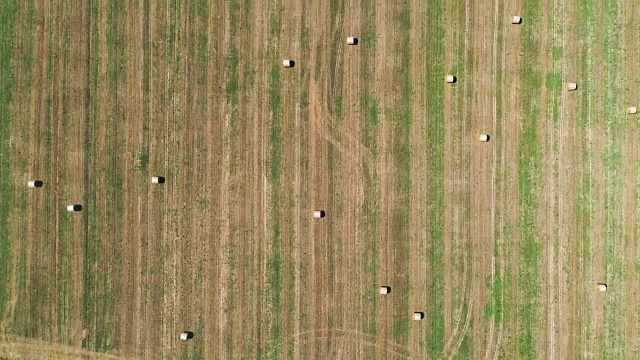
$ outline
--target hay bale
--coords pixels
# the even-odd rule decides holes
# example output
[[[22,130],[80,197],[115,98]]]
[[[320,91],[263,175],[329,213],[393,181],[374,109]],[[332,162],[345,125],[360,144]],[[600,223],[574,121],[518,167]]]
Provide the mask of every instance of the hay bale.
[[[43,181],[39,180],[32,180],[28,182],[28,187],[31,188],[39,188],[43,186]]]
[[[180,340],[185,341],[190,340],[194,337],[194,333],[190,331],[184,331],[186,332],[182,332],[180,336]]]
[[[282,63],[284,68],[293,68],[295,65],[295,61],[291,59],[284,59]]]
[[[78,204],[72,204],[67,206],[67,211],[70,212],[78,212],[82,211],[83,208],[82,205]]]

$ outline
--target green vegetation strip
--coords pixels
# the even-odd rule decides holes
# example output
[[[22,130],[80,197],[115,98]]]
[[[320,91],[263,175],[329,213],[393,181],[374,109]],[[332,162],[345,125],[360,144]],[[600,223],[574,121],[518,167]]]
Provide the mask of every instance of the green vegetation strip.
[[[598,69],[594,68],[594,49],[597,45],[595,25],[597,24],[595,2],[591,0],[586,0],[581,4],[578,14],[578,33],[581,42],[585,44],[586,55],[582,56],[580,65],[585,77],[584,85],[580,88],[583,104],[579,110],[580,117],[576,120],[582,140],[581,169],[581,176],[578,186],[578,198],[576,204],[576,211],[578,252],[576,256],[584,264],[592,263],[591,254],[588,250],[593,241],[595,212],[595,207],[598,197],[595,180],[590,165],[595,162],[593,146],[588,138],[589,134],[595,134],[594,130],[600,120],[595,105],[596,99],[599,91],[593,88]],[[584,328],[588,326],[588,318],[579,318],[578,328]],[[589,344],[582,344],[582,338],[579,338],[575,348],[581,349]],[[576,305],[582,308],[587,304],[580,303]]]
[[[15,46],[16,18],[19,13],[20,0],[3,0],[0,4],[0,195],[2,199],[0,203],[0,261],[4,270],[0,272],[0,320],[5,315],[6,305],[9,290],[8,271],[12,265],[10,260],[11,242],[9,235],[9,216],[13,205],[12,196],[13,187],[11,181],[10,167],[11,163],[11,156],[9,140],[10,136],[11,112],[11,101],[16,82],[13,57]]]
[[[309,138],[310,119],[309,108],[309,93],[311,73],[307,71],[300,73],[300,81],[296,81],[296,92],[300,94],[299,112],[301,128],[297,135],[300,139],[301,148],[304,148],[304,144],[309,144]],[[299,195],[299,207],[303,209],[308,205],[309,193],[307,184],[310,176],[310,169],[309,165],[310,157],[307,152],[303,151],[299,154],[301,170],[301,180],[302,184],[301,191]],[[310,27],[305,20],[304,14],[302,19],[301,40],[301,58],[310,59]],[[300,254],[301,262],[296,264],[300,279],[308,278],[309,274],[309,262],[305,260],[306,254]],[[291,312],[294,316],[294,321],[298,321],[298,327],[301,332],[309,329],[309,316],[305,313],[296,313]],[[303,250],[302,244],[303,238],[300,233],[297,239],[292,238],[292,248],[297,245],[302,252]],[[309,347],[298,344],[301,359],[307,357]],[[293,272],[290,287],[290,292],[295,294],[296,278]],[[291,341],[288,357],[291,358],[295,349],[294,341]],[[294,300],[301,302],[301,308],[304,308],[304,298]],[[301,223],[301,229],[305,229],[305,224]],[[295,308],[295,304],[293,300],[291,305]]]
[[[370,282],[364,289],[370,289],[378,287],[379,261],[379,242],[380,206],[380,180],[375,171],[375,165],[379,156],[379,146],[378,142],[380,118],[380,107],[375,97],[375,76],[377,31],[376,24],[376,4],[374,0],[368,0],[362,2],[362,10],[365,26],[362,36],[363,40],[360,46],[363,83],[363,88],[360,101],[361,108],[364,115],[361,125],[364,145],[368,148],[372,155],[372,162],[365,172],[364,181],[364,191],[365,195],[363,206],[366,218],[364,226],[364,238],[373,240],[366,242],[363,257],[363,263]],[[378,334],[377,323],[378,306],[377,297],[373,292],[367,290],[361,295],[361,299],[366,306],[364,313],[358,313],[358,323],[359,331],[375,336]],[[375,358],[375,350],[369,347],[364,356],[368,358]]]
[[[74,256],[71,243],[72,239],[67,237],[66,234],[73,229],[73,217],[61,216],[59,222],[59,247],[57,256],[59,260],[59,266],[60,270],[56,282],[57,284],[58,328],[54,330],[57,331],[59,341],[64,344],[69,343],[69,329],[71,321],[71,314],[73,301],[71,293],[74,287],[73,266]],[[62,78],[61,101],[62,113],[62,117],[57,120],[61,122],[62,134],[67,134],[69,122],[68,118],[69,102],[69,70],[70,23],[68,20],[69,14],[68,9],[62,8],[64,14],[60,20],[63,25],[61,51],[62,49],[62,73],[58,75]],[[66,172],[61,171],[57,180],[61,183],[66,183]],[[73,59],[74,62],[80,59]]]
[[[388,241],[397,241],[395,245],[396,253],[394,261],[399,272],[406,275],[410,270],[411,224],[412,178],[411,180],[412,156],[411,144],[413,129],[413,85],[411,60],[412,56],[412,47],[409,36],[403,36],[397,46],[402,57],[407,63],[403,63],[395,69],[400,85],[399,99],[394,107],[390,110],[391,116],[387,117],[392,129],[392,153],[395,169],[394,194],[393,198],[391,232],[395,238]],[[395,308],[396,310],[393,322],[392,335],[395,341],[404,344],[408,338],[410,321],[406,319],[406,312],[410,307],[410,298],[411,290],[409,281],[397,287]],[[409,34],[412,30],[410,5],[400,6],[396,21],[402,33]]]
[[[508,269],[511,262],[504,242],[511,240],[505,238],[503,230],[499,225],[501,216],[503,219],[507,214],[499,214],[495,217],[497,224],[494,224],[495,228],[494,241],[495,275],[491,290],[491,299],[488,305],[487,317],[493,317],[495,328],[499,328],[502,325],[503,315],[510,310],[505,308],[505,303],[502,301],[507,288],[504,280],[505,274],[505,270],[503,266]],[[500,138],[504,136],[503,99],[503,87],[504,75],[501,63],[497,61],[496,76],[496,135]],[[500,166],[495,175],[495,194],[499,197],[503,204],[502,198],[505,192],[504,187],[506,185],[501,182],[501,175],[500,171],[504,171]],[[503,30],[503,26],[498,25],[498,29],[497,44],[502,44],[504,40]],[[496,55],[498,60],[503,57],[502,47],[498,46]],[[499,2],[498,14],[502,14],[504,10],[504,2]],[[501,142],[496,142],[494,146],[499,147]],[[500,153],[504,150],[500,149],[496,153]],[[469,357],[468,352],[464,355]],[[503,207],[498,207],[498,209],[503,209]]]
[[[543,76],[537,66],[539,62],[539,44],[535,33],[539,18],[538,5],[536,1],[524,9],[526,19],[530,19],[530,26],[522,26],[522,44],[523,52],[521,69],[522,89],[522,117],[520,141],[518,148],[519,204],[520,210],[518,229],[520,242],[519,255],[518,283],[519,303],[518,311],[519,319],[519,357],[525,359],[533,359],[537,357],[536,350],[537,330],[539,326],[539,320],[538,311],[540,307],[539,296],[541,292],[540,277],[540,269],[543,247],[538,232],[537,217],[541,192],[540,184],[543,172],[542,157],[538,135],[538,123],[541,116],[541,92],[543,84]]]
[[[613,282],[625,283],[628,276],[633,275],[626,272],[626,240],[623,235],[625,226],[623,219],[624,209],[623,205],[625,168],[632,169],[632,165],[627,163],[622,154],[622,148],[629,145],[625,143],[629,125],[623,112],[624,107],[618,102],[618,93],[624,91],[615,80],[619,78],[618,71],[618,63],[622,52],[619,39],[620,23],[617,1],[611,0],[604,2],[604,34],[603,38],[604,54],[604,115],[603,113],[605,143],[604,156],[604,176],[605,192],[604,207],[605,211],[604,224],[605,254],[605,280]],[[633,357],[633,348],[627,352],[625,338],[625,326],[611,326],[604,339],[604,358],[619,359]],[[620,298],[613,296],[606,299],[606,323],[611,324],[617,324],[620,320]],[[585,252],[583,261],[590,261],[591,253]],[[593,239],[592,231],[589,239]]]
[[[18,264],[13,264],[18,266],[18,285],[17,294],[18,300],[14,313],[13,323],[11,326],[11,331],[22,336],[31,336],[24,333],[28,325],[30,316],[29,301],[30,294],[32,291],[31,286],[27,287],[27,285],[30,281],[27,276],[29,272],[27,259],[33,254],[29,254],[29,250],[27,246],[21,246],[20,249]],[[23,36],[21,45],[22,51],[22,58],[20,59],[22,66],[22,79],[21,84],[16,84],[14,92],[22,92],[22,104],[29,104],[34,100],[31,91],[33,84],[33,75],[34,63],[33,48],[34,36]],[[35,27],[35,13],[33,0],[28,1],[24,1],[25,20],[22,27],[23,34],[29,34]],[[19,173],[29,173],[30,160],[28,155],[20,157],[19,162],[13,157],[12,162],[14,170],[17,164]],[[21,124],[21,131],[20,136],[24,143],[28,143],[32,135],[29,121],[19,121],[18,124]],[[19,213],[23,214],[27,213],[28,201],[20,201],[19,205],[14,202],[14,210],[17,205]],[[31,116],[31,110],[26,106],[20,106],[18,116],[23,117]],[[5,127],[3,123],[0,127]]]
[[[430,323],[431,331],[423,333],[420,344],[423,355],[428,353],[430,358],[440,358],[444,357],[445,337],[444,296],[444,241],[444,215],[445,211],[444,196],[445,125],[444,118],[444,90],[443,77],[445,73],[445,46],[444,1],[440,0],[429,4],[429,15],[425,21],[426,32],[421,33],[420,43],[426,44],[430,56],[428,60],[422,81],[424,99],[420,99],[427,110],[427,128],[426,151],[424,155],[428,160],[427,182],[428,186],[427,192],[428,210],[427,220],[431,253],[427,255],[428,267],[427,273],[423,275],[432,281],[429,283],[430,295],[430,301],[427,318]]]
[[[240,126],[244,127],[248,126],[242,122],[248,120],[248,116],[240,116],[239,101],[240,74],[239,70],[240,58],[240,51],[238,45],[240,41],[241,30],[245,21],[240,18],[246,19],[246,16],[240,16],[241,5],[239,0],[234,0],[227,3],[229,7],[230,25],[230,32],[229,53],[227,63],[227,79],[225,87],[226,94],[227,110],[229,115],[230,129],[229,138],[222,140],[230,142],[230,152],[235,153],[237,148],[233,145],[238,142]],[[230,270],[228,280],[228,286],[234,290],[237,286],[237,281],[236,270],[238,267],[238,245],[236,241],[228,241],[226,245],[227,249],[222,250],[227,252],[226,256]],[[240,322],[236,323],[234,322],[226,335],[225,343],[226,351],[230,354],[234,354],[234,330],[241,332]],[[234,314],[236,308],[235,291],[231,291],[226,294],[224,313],[228,314]],[[231,239],[244,239],[238,230],[238,224],[231,213],[231,220],[229,234]],[[237,176],[240,166],[240,162],[236,161],[232,161],[229,165],[230,178],[233,178]]]
[[[299,162],[300,180],[301,184],[300,193],[296,194],[292,191],[289,197],[289,214],[296,214],[296,211],[305,208],[308,197],[308,188],[305,184],[309,183],[309,157],[304,148],[308,144],[309,124],[309,99],[310,75],[308,71],[294,73],[294,93],[300,97],[294,95],[295,107],[299,109],[299,123],[292,137],[293,143],[301,144],[298,148],[294,148],[293,161]],[[302,260],[296,264],[294,255],[289,268],[288,281],[288,318],[287,328],[290,335],[296,331],[296,323],[300,332],[304,327],[303,317],[296,308],[296,304],[303,300],[296,297],[297,274],[300,274],[300,279],[305,278],[301,275],[305,271],[306,261]],[[300,55],[302,59],[310,59],[310,52],[309,29],[303,13],[301,21],[301,50]],[[290,225],[289,247],[291,253],[300,252],[300,245],[303,238],[299,232],[296,238],[295,225]],[[296,347],[302,348],[294,337],[290,337],[287,343],[287,355],[288,359],[294,359]],[[245,81],[255,82],[253,72],[245,71]],[[303,231],[304,224],[299,225],[299,231]],[[248,5],[252,0],[245,0]],[[245,88],[253,88],[252,84]],[[304,351],[299,356],[304,357]],[[299,260],[303,256],[299,254]]]
[[[271,249],[267,261],[267,287],[266,292],[268,316],[268,337],[266,349],[266,359],[280,359],[283,355],[282,292],[282,275],[281,270],[282,262],[281,245],[282,225],[282,207],[283,195],[280,186],[283,167],[283,115],[281,90],[282,86],[279,54],[283,9],[283,4],[279,1],[271,2],[270,17],[269,49],[271,55],[269,59],[271,64],[268,82],[269,89],[268,100],[271,121],[270,136],[269,172],[268,179],[271,191],[270,202],[270,215]]]
[[[96,153],[97,131],[96,126],[99,122],[98,105],[98,99],[97,95],[100,84],[98,83],[99,61],[99,39],[98,34],[99,4],[95,2],[90,2],[91,31],[90,46],[89,83],[90,91],[89,120],[86,126],[88,134],[85,139],[85,153],[88,158],[85,162],[84,179],[86,189],[84,203],[88,208],[97,210],[96,187],[90,175],[96,167]],[[98,238],[100,231],[98,227],[98,215],[87,211],[84,246],[83,297],[83,307],[82,316],[85,326],[93,331],[95,312],[97,277],[95,271],[99,257]],[[83,348],[95,349],[95,344],[90,336],[83,338]]]
[[[468,240],[469,231],[464,224],[469,224],[471,220],[471,197],[467,194],[457,198],[454,202],[463,209],[462,217],[458,222],[459,226],[452,226],[450,237],[444,240],[450,242],[451,250],[449,272],[444,275],[451,280],[451,310],[454,315],[459,313],[464,319],[468,311],[468,303],[470,294],[468,285],[471,281],[472,274],[470,263],[472,247]],[[475,96],[475,90],[463,80],[460,84],[451,87],[451,99],[452,103],[447,105],[450,109],[452,122],[448,126],[448,130],[452,139],[451,149],[447,156],[451,157],[451,176],[458,177],[464,177],[470,175],[471,158],[465,139],[466,135],[471,128],[472,118],[467,115],[465,108]],[[474,71],[476,65],[474,57],[465,46],[465,39],[466,33],[465,26],[446,28],[446,32],[450,32],[453,39],[454,48],[453,52],[461,55],[456,57],[451,69],[442,67],[443,73],[434,76],[442,76],[445,72],[453,74],[460,79],[467,79]],[[466,11],[466,5],[465,0],[457,0],[450,3],[449,10],[457,20],[453,21],[464,23]],[[469,358],[470,344],[470,338],[473,332],[471,327],[468,331],[464,332],[462,342],[456,353],[459,359]],[[427,55],[431,52],[426,47],[421,51]],[[430,61],[429,54],[426,61]],[[472,322],[469,326],[475,326]],[[440,327],[444,329],[444,324]]]
[[[330,63],[330,68],[332,72],[328,80],[330,89],[333,89],[332,95],[333,99],[328,105],[329,111],[333,114],[337,124],[341,125],[344,119],[343,115],[342,96],[342,83],[343,77],[341,73],[344,67],[340,66],[343,62],[342,57],[338,57],[339,49],[344,48],[345,40],[343,37],[343,21],[347,15],[344,11],[344,0],[335,0],[329,3],[329,9],[331,25],[331,29],[333,29],[331,40],[333,44],[341,44],[338,46],[331,46]]]

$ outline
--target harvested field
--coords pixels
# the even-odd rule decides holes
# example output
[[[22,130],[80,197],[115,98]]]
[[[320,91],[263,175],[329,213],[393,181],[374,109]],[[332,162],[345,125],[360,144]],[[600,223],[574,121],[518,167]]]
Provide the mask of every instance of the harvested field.
[[[636,358],[640,350],[640,241],[640,150],[640,116],[626,113],[626,108],[640,105],[640,52],[637,47],[640,11],[632,0],[532,0],[519,4],[509,1],[238,0],[220,1],[194,0],[4,0],[0,2],[0,263],[6,264],[0,272],[0,358],[5,359],[282,359],[513,359]],[[27,180],[44,180],[43,188],[27,188]],[[187,329],[196,335],[185,343],[178,336]],[[68,204],[83,204],[82,212],[66,212]],[[151,176],[165,176],[166,184],[152,184]],[[380,285],[391,285],[391,294],[379,295]],[[294,59],[295,67],[283,68],[282,59]],[[312,211],[323,209],[327,217],[314,219]],[[359,44],[347,46],[347,36],[357,36]],[[413,312],[425,312],[424,320],[413,321]],[[456,83],[444,83],[447,73],[457,76]],[[608,284],[607,292],[596,291],[599,281]],[[570,81],[578,84],[577,91],[566,91]],[[479,142],[479,134],[490,134],[489,142]],[[522,16],[522,24],[512,24],[513,15]]]

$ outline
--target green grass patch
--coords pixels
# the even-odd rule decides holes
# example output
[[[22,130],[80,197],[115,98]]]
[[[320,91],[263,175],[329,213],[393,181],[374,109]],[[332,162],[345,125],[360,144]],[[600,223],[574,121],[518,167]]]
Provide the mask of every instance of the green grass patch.
[[[143,149],[138,152],[137,159],[136,169],[139,171],[146,171],[148,168],[149,158],[149,154],[147,150]]]
[[[86,212],[87,217],[83,250],[84,255],[83,264],[83,289],[82,320],[86,327],[92,330],[96,316],[95,311],[95,306],[97,299],[96,291],[97,283],[96,268],[99,256],[98,235],[100,231],[97,220],[99,216],[95,216],[90,212]],[[96,125],[99,121],[97,93],[100,85],[98,80],[100,63],[99,56],[91,56],[89,76],[90,88],[92,96],[89,108],[88,136],[86,137],[85,148],[86,153],[90,154],[85,164],[84,179],[86,187],[84,203],[89,209],[96,209],[97,205],[95,184],[91,181],[90,170],[96,169],[96,157],[92,156],[96,152],[97,134]],[[97,22],[92,22],[90,54],[98,54],[100,40],[98,36]],[[100,11],[98,2],[91,2],[90,7],[91,17],[97,19]],[[83,340],[83,348],[95,349],[95,343],[90,335]]]
[[[206,71],[208,63],[209,55],[207,50],[208,44],[207,24],[209,15],[208,12],[208,2],[205,0],[198,0],[197,12],[199,20],[202,25],[200,31],[196,34],[197,38],[197,68],[199,69],[197,81],[198,85],[201,86],[206,84],[208,71]]]
[[[595,91],[590,84],[595,84],[596,73],[600,71],[601,65],[594,66],[594,49],[600,40],[596,40],[596,27],[599,10],[596,9],[595,3],[591,0],[586,0],[581,3],[578,13],[578,33],[580,40],[585,46],[586,54],[581,57],[580,65],[586,85],[581,88],[583,105],[579,109],[579,115],[577,122],[582,143],[581,162],[585,164],[579,180],[578,195],[576,206],[576,220],[578,248],[577,254],[573,255],[587,264],[592,262],[591,257],[587,258],[591,245],[594,240],[594,233],[595,205],[598,197],[594,175],[589,171],[589,164],[594,162],[595,153],[591,143],[587,138],[588,134],[594,129],[601,120],[601,116],[597,115],[597,110],[595,106],[595,98],[601,94],[601,90]],[[579,328],[592,328],[588,318],[580,318],[578,324]],[[583,344],[581,337],[576,345],[579,349],[584,346],[591,347],[590,342]],[[583,308],[582,302],[579,306]]]
[[[329,110],[334,116],[336,124],[341,125],[343,121],[342,102],[342,67],[340,66],[343,62],[338,55],[340,46],[332,46],[330,49],[330,69],[331,73],[328,79],[330,88],[332,92],[333,101],[328,104]],[[345,16],[344,5],[344,0],[334,0],[329,3],[329,21],[331,22],[332,36],[332,43],[336,44],[340,44],[344,42],[343,33],[343,21]]]
[[[522,117],[520,141],[518,148],[518,168],[519,202],[520,212],[518,228],[520,243],[520,260],[518,272],[518,290],[521,301],[518,308],[519,320],[519,357],[525,359],[533,359],[537,357],[536,350],[536,340],[539,323],[540,268],[543,248],[537,229],[537,217],[541,193],[540,183],[543,172],[542,157],[538,135],[538,124],[541,114],[540,106],[543,77],[540,70],[536,68],[539,61],[538,43],[535,33],[536,24],[538,20],[538,4],[532,4],[525,11],[525,18],[530,19],[531,25],[523,28],[522,37],[523,51],[521,71],[522,87]]]
[[[27,286],[29,269],[27,266],[28,250],[25,246],[21,246],[17,265],[18,269],[18,286],[17,291],[18,303],[15,309],[13,323],[10,328],[12,333],[17,334],[22,331],[23,325],[28,323],[29,315],[29,310],[26,304],[30,295],[31,288]],[[22,65],[22,79],[21,84],[16,84],[14,92],[21,91],[23,95],[23,103],[27,104],[31,102],[33,98],[30,91],[25,91],[22,89],[31,89],[33,85],[33,77],[32,72],[35,63],[33,53],[33,36],[24,36],[22,39],[22,57],[20,61]],[[35,14],[33,1],[23,2],[25,7],[25,19],[22,31],[27,34],[35,28]],[[12,167],[22,173],[29,173],[30,160],[28,156],[21,155],[21,151],[17,149],[19,161],[14,157],[12,160]],[[22,121],[20,129],[21,129],[20,136],[25,143],[29,142],[31,137],[31,133],[28,122]],[[16,205],[20,214],[26,214],[28,210],[27,201],[21,201],[14,205],[14,212]],[[18,108],[19,113],[19,117],[29,116],[26,107]],[[3,122],[0,127],[5,127]],[[4,196],[1,191],[0,196]]]
[[[625,91],[614,81],[606,81],[604,85],[604,112],[601,119],[604,123],[605,148],[603,157],[605,198],[604,203],[605,214],[604,219],[605,259],[605,280],[625,282],[628,275],[625,270],[626,262],[620,259],[625,257],[626,243],[629,239],[624,239],[624,224],[621,220],[620,214],[624,214],[624,176],[627,165],[622,153],[628,127],[626,118],[619,109],[623,106],[618,102],[618,94]],[[604,32],[603,39],[604,61],[604,78],[614,80],[618,78],[618,63],[622,50],[620,44],[618,6],[615,0],[604,2]],[[633,357],[626,355],[628,349],[619,344],[624,344],[625,330],[613,327],[604,341],[604,357],[613,359]],[[606,318],[607,323],[615,324],[618,319],[619,313],[618,308],[620,299],[608,298],[606,302],[607,312]],[[585,250],[582,261],[589,261],[591,255],[585,242]],[[589,240],[594,241],[593,235],[589,234]]]
[[[502,264],[503,259],[509,258],[505,250],[504,242],[510,239],[505,239],[503,230],[499,226],[495,226],[494,243],[495,273],[493,283],[490,287],[491,297],[487,305],[486,315],[488,318],[492,317],[496,327],[500,326],[503,318],[504,304],[503,299],[505,291],[504,274],[504,270]],[[498,65],[496,69],[496,135],[501,138],[504,134],[503,123],[503,102],[502,104],[503,93],[502,93],[504,77],[502,66]],[[496,192],[500,197],[504,196],[504,185],[501,181],[502,177],[501,170],[497,170],[495,178],[495,184]],[[502,43],[504,40],[503,27],[499,27],[497,43]],[[499,3],[498,13],[503,13],[504,9],[504,2]],[[503,54],[502,48],[498,47],[496,57],[501,58]],[[509,266],[510,261],[504,261],[505,267]],[[495,217],[497,223],[499,216],[507,216],[503,214]],[[493,146],[501,146],[497,144]]]
[[[552,49],[552,58],[554,62],[556,62],[560,60],[562,58],[563,54],[563,48],[560,46],[553,46]]]
[[[411,76],[412,67],[410,62],[412,58],[410,37],[402,37],[397,47],[401,57],[410,63],[404,63],[395,69],[400,85],[399,99],[386,118],[391,124],[393,140],[392,145],[392,155],[395,169],[394,194],[393,199],[392,232],[398,240],[397,251],[395,258],[400,267],[399,272],[404,273],[409,272],[409,263],[411,236],[411,218],[412,186],[411,174],[412,162],[412,151],[411,147],[413,130],[413,80]],[[401,285],[402,290],[397,294],[395,307],[398,315],[394,319],[393,329],[392,333],[394,340],[404,344],[409,332],[409,324],[402,315],[410,306],[409,301],[411,291],[410,284],[407,282]],[[408,34],[411,30],[411,9],[408,5],[401,7],[396,17],[398,27]]]
[[[120,130],[119,123],[125,119],[124,101],[117,96],[119,86],[127,84],[126,65],[123,18],[119,15],[125,13],[124,4],[110,0],[107,4],[106,23],[106,41],[107,59],[106,64],[107,76],[106,84],[96,84],[101,87],[106,87],[109,101],[106,105],[106,120],[98,119],[93,121],[106,121],[105,167],[104,180],[109,185],[106,189],[106,207],[101,219],[88,219],[87,240],[88,261],[91,268],[94,294],[88,294],[92,301],[89,305],[95,307],[91,311],[95,332],[89,341],[88,349],[105,352],[116,346],[117,331],[111,328],[119,329],[116,319],[107,315],[109,310],[114,306],[114,299],[120,298],[121,287],[114,285],[112,279],[122,275],[122,241],[124,205],[123,198],[123,166],[118,155],[123,147],[124,135]],[[114,229],[105,239],[100,232],[103,220],[110,225],[110,229]],[[99,241],[110,241],[110,251],[100,251]],[[87,201],[96,204],[97,202],[93,195],[88,195]],[[97,9],[93,10],[97,19],[104,15]],[[92,131],[97,133],[96,124],[91,125]],[[104,292],[97,292],[98,287]],[[94,211],[101,211],[95,207]],[[111,264],[107,268],[104,264]],[[96,86],[96,95],[99,88]],[[96,36],[95,43],[99,41]]]
[[[375,95],[376,38],[377,34],[376,21],[376,2],[372,0],[362,1],[362,11],[365,27],[360,48],[360,60],[362,65],[363,89],[360,98],[360,106],[363,112],[363,120],[361,124],[361,129],[363,136],[363,142],[372,155],[373,162],[377,161],[379,154],[380,113],[381,109]],[[380,178],[374,171],[365,171],[364,182],[364,199],[363,208],[365,212],[366,222],[363,230],[366,237],[370,239],[378,239],[380,234],[378,226],[380,222]],[[378,287],[379,263],[379,241],[369,241],[364,251],[363,260],[371,287]],[[358,314],[358,326],[360,331],[376,336],[378,332],[376,315],[370,316],[363,314]],[[378,299],[371,291],[360,295],[371,314],[377,314],[378,308]],[[368,349],[364,356],[370,358],[376,357],[373,349]]]
[[[546,83],[548,101],[551,111],[551,118],[555,126],[559,126],[560,114],[560,100],[561,94],[563,87],[561,74],[558,72],[552,72],[547,74]]]
[[[282,172],[283,145],[282,122],[283,115],[281,89],[281,70],[278,55],[279,44],[282,24],[283,6],[281,2],[272,2],[270,9],[270,23],[269,46],[271,55],[270,60],[272,64],[269,74],[268,83],[269,88],[268,101],[271,122],[270,133],[269,174],[268,179],[271,190],[270,202],[271,212],[271,222],[270,231],[272,248],[267,260],[267,287],[266,291],[267,307],[269,315],[268,338],[266,348],[266,358],[273,359],[280,359],[283,355],[283,342],[282,305],[282,247],[281,243],[282,227],[281,221],[282,215],[282,192],[280,186],[280,180]]]
[[[426,214],[430,245],[430,254],[428,254],[428,272],[423,275],[432,280],[429,285],[432,293],[430,306],[429,319],[430,330],[422,333],[420,344],[423,354],[429,354],[429,358],[440,358],[444,356],[445,336],[444,301],[444,246],[444,166],[445,152],[444,89],[442,78],[445,72],[444,61],[445,48],[444,1],[436,1],[430,4],[429,17],[425,19],[427,31],[421,34],[421,43],[425,43],[429,53],[429,59],[426,63],[426,68],[421,83],[424,88],[422,102],[427,111],[427,116],[425,120],[427,124],[427,147],[424,155],[428,159],[427,192],[428,210]]]
[[[473,358],[470,356],[471,344],[471,332],[465,332],[462,341],[455,356],[456,359],[464,360]],[[467,314],[469,310],[467,303],[464,303],[462,309],[462,314]]]
[[[229,11],[230,15],[231,30],[230,53],[228,64],[229,73],[226,85],[226,93],[227,103],[230,113],[230,121],[232,130],[230,135],[236,136],[239,130],[238,123],[239,122],[238,115],[239,111],[238,107],[239,99],[238,93],[239,83],[239,72],[240,52],[237,45],[238,30],[241,26],[240,21],[240,2],[237,0],[229,2],[230,7]]]
[[[13,204],[13,198],[12,193],[13,189],[10,170],[11,162],[11,151],[9,142],[10,134],[12,97],[16,82],[13,57],[15,46],[16,18],[19,12],[20,2],[16,0],[8,0],[0,2],[0,195],[2,199],[0,203],[0,262],[5,270],[0,272],[0,319],[4,317],[6,302],[8,297],[9,287],[8,277],[9,271],[5,271],[11,268],[11,240],[9,236],[9,217]]]

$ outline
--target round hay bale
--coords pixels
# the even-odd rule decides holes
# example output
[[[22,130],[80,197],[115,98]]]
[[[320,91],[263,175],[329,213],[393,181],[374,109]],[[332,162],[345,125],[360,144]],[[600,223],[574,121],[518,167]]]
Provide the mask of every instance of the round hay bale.
[[[82,205],[78,204],[72,204],[67,206],[67,211],[70,212],[78,212],[82,211],[83,208]]]
[[[184,331],[186,332],[182,332],[180,336],[180,340],[185,341],[192,339],[194,337],[194,333],[190,331]]]
[[[284,68],[293,68],[295,65],[295,61],[291,59],[284,59],[282,63]]]
[[[39,188],[43,186],[43,181],[39,180],[32,180],[28,182],[28,187],[31,188]]]

